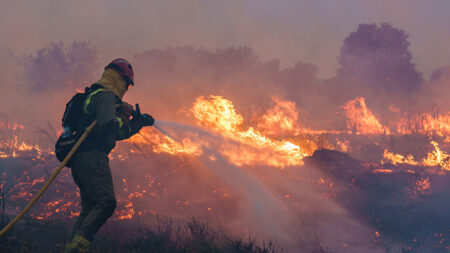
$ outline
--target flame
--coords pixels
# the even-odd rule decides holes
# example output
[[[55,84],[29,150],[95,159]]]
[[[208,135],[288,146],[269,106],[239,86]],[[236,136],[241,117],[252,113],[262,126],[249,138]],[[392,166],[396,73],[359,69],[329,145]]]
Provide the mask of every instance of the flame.
[[[401,164],[418,165],[419,163],[415,161],[414,160],[414,156],[410,154],[408,154],[405,158],[403,155],[397,154],[392,153],[394,152],[389,152],[388,149],[385,149],[384,151],[383,158],[390,161],[390,163],[395,164],[393,165]],[[384,163],[382,160],[381,163]]]
[[[368,109],[364,97],[358,97],[353,100],[351,100],[344,104],[345,114],[348,118],[347,127],[349,129],[353,132],[357,134],[371,135],[374,134],[390,134],[390,129],[382,125],[370,109]]]
[[[18,157],[21,152],[27,152],[29,151],[36,152],[36,159],[41,159],[43,153],[49,153],[49,151],[45,151],[38,146],[40,145],[32,145],[28,144],[23,141],[19,141],[19,136],[15,135],[14,134],[10,140],[2,143],[0,143],[0,158],[3,158]]]
[[[197,124],[201,126],[213,129],[218,131],[229,137],[234,137],[235,133],[238,132],[238,128],[243,122],[243,117],[235,112],[234,106],[231,101],[224,98],[220,96],[216,96],[210,95],[209,97],[205,97],[201,96],[197,98],[191,110],[194,117],[198,120]]]
[[[310,155],[319,148],[318,142],[321,148],[332,148],[346,152],[350,147],[350,140],[336,140],[336,144],[331,144],[326,140],[317,140],[317,137],[324,133],[333,134],[340,134],[344,132],[304,129],[298,126],[298,113],[294,102],[273,98],[275,106],[267,111],[257,122],[256,127],[250,127],[243,129],[244,118],[237,113],[232,102],[220,96],[211,95],[207,97],[202,96],[197,97],[190,111],[196,120],[196,125],[213,130],[237,143],[226,142],[221,144],[220,153],[232,163],[238,166],[262,164],[282,168],[293,165],[302,165],[303,157]],[[149,151],[145,146],[151,146],[151,151],[157,153],[167,153],[173,155],[184,154],[198,156],[202,154],[202,146],[207,144],[194,135],[183,139],[181,144],[164,135],[152,129],[144,129],[140,134],[132,137],[129,143],[145,145],[139,150],[131,149],[129,153],[144,153]],[[391,134],[391,130],[380,123],[367,106],[364,97],[359,97],[346,103],[343,107],[346,113],[348,133],[354,133],[362,135],[381,135]],[[440,165],[443,169],[450,170],[450,165],[446,154],[440,150],[438,146],[432,143],[436,150],[429,154],[427,159],[418,163],[411,154],[405,156],[384,150],[382,164],[386,161],[395,165],[402,164],[432,166]],[[429,129],[440,129],[439,133],[446,131],[446,117],[430,118]],[[268,136],[279,136],[281,135],[291,135],[290,139],[276,139]],[[124,160],[128,157],[119,151],[116,158]],[[308,133],[313,137],[308,138],[298,135]],[[210,160],[216,160],[215,155],[209,154]],[[390,173],[386,171],[375,171],[375,173]]]
[[[197,97],[190,110],[196,124],[223,137],[218,145],[217,154],[206,154],[211,161],[220,161],[221,156],[236,166],[257,165],[273,166],[282,169],[288,166],[302,165],[304,156],[312,155],[319,147],[344,151],[352,150],[354,142],[348,134],[355,133],[359,135],[384,135],[402,133],[413,133],[407,131],[407,122],[404,118],[397,122],[388,122],[394,129],[389,129],[381,123],[367,106],[364,98],[360,97],[346,102],[343,106],[347,120],[347,131],[303,129],[299,124],[299,113],[294,102],[272,97],[274,106],[257,118],[251,118],[251,124],[244,125],[246,119],[238,113],[231,101],[221,96]],[[112,159],[125,160],[136,154],[144,155],[151,153],[198,157],[204,153],[204,148],[212,146],[212,142],[196,133],[186,133],[182,139],[175,141],[153,128],[143,128],[140,133],[118,145],[111,154]],[[118,206],[115,219],[125,220],[147,213],[157,213],[152,209],[140,209],[139,200],[149,196],[160,198],[162,194],[151,188],[153,184],[161,187],[161,181],[149,178],[148,185],[131,190],[135,186],[124,178],[122,180],[122,195],[118,195]],[[53,153],[37,145],[25,142],[18,131],[8,131],[25,129],[21,124],[4,124],[0,126],[0,131],[7,132],[8,136],[0,144],[0,158],[19,158],[24,155],[33,159],[47,159]],[[411,155],[396,154],[385,148],[382,163],[389,162],[395,165],[407,164],[414,166],[424,166],[442,168],[441,172],[450,170],[449,154],[441,150],[437,141],[431,141],[433,148],[422,161],[417,160]],[[45,219],[62,216],[71,218],[79,215],[75,208],[79,207],[79,192],[74,192],[62,198],[58,197],[49,202],[41,205],[41,209],[33,215],[37,219]],[[30,199],[44,181],[44,177],[33,175],[30,169],[17,177],[15,185],[7,190],[12,201],[25,201]],[[435,135],[442,136],[443,144],[450,143],[450,114],[443,114],[438,117],[431,114],[423,114],[419,132],[430,136]],[[428,176],[413,182],[414,192],[422,194],[431,193],[431,181]],[[391,174],[395,171],[376,164],[368,169],[373,173]],[[330,189],[336,188],[330,180],[321,178],[316,182]],[[186,200],[176,200],[180,209],[191,204]],[[284,198],[293,199],[293,195],[286,193]],[[400,109],[392,107],[390,111],[398,113]],[[415,174],[414,167],[406,171]],[[5,183],[0,182],[0,190]],[[216,208],[208,207],[210,212]],[[333,197],[333,191],[327,195]],[[334,138],[333,144],[328,140]]]
[[[389,106],[389,110],[392,112],[396,113],[400,113],[400,109],[393,104],[391,103]]]
[[[450,161],[449,155],[441,150],[438,143],[434,141],[429,142],[434,146],[435,151],[434,149],[431,153],[428,153],[428,157],[423,160],[423,164],[427,166],[440,166],[444,169],[450,171],[450,164],[449,159]]]
[[[140,133],[133,136],[128,140],[126,142],[137,144],[141,144],[150,145],[152,152],[157,153],[166,153],[174,155],[185,154],[193,155],[198,156],[202,153],[201,147],[201,143],[195,142],[192,139],[186,138],[181,141],[183,143],[178,143],[166,135],[162,135],[155,130],[149,128],[145,128],[140,131]],[[134,153],[140,152],[132,149],[131,152]]]
[[[347,152],[349,150],[350,142],[348,140],[342,141],[338,140],[337,142],[336,149],[337,149],[343,152]]]
[[[134,209],[133,204],[130,200],[129,202],[126,202],[123,209],[116,211],[117,219],[121,220],[128,219],[132,219],[135,214],[135,210]]]
[[[78,216],[80,212],[74,212],[72,209],[78,206],[78,202],[74,202],[66,199],[59,199],[57,200],[48,202],[47,204],[40,204],[45,208],[45,212],[40,212],[39,215],[34,215],[34,218],[39,219],[48,219],[55,215],[67,216],[68,218],[72,218]]]
[[[391,169],[379,169],[381,168],[372,170],[372,173],[379,174],[377,173],[389,174],[393,173],[393,170]]]
[[[0,129],[7,130],[20,130],[18,129],[22,130],[26,128],[21,124],[17,123],[11,123],[7,121],[5,122],[0,122]]]
[[[274,140],[268,137],[251,127],[246,130],[242,130],[243,117],[236,112],[231,101],[219,96],[211,96],[207,97],[199,96],[196,100],[191,110],[199,126],[206,127],[214,130],[224,136],[242,145],[237,146],[233,144],[224,144],[224,148],[221,149],[224,156],[228,158],[232,163],[239,166],[246,165],[264,164],[282,168],[292,165],[302,165],[304,157],[308,155],[300,146],[290,141],[282,140]]]
[[[295,102],[289,101],[284,101],[274,97],[271,98],[275,103],[274,108],[269,109],[261,118],[258,123],[256,128],[262,133],[268,135],[284,135],[288,134],[292,135],[296,135],[299,133],[298,118],[298,113]]]
[[[427,133],[433,133],[442,136],[450,134],[450,113],[445,114],[447,115],[443,115],[438,117],[434,117],[430,114],[426,114],[424,122],[424,128]]]
[[[423,114],[417,115],[413,118],[409,117],[404,117],[397,123],[397,132],[404,134],[410,134],[417,133],[421,134],[430,135],[446,136],[447,138],[450,133],[450,113],[440,115],[436,113],[421,113]]]
[[[434,141],[429,142],[434,146],[434,150],[428,153],[426,158],[423,159],[422,162],[416,162],[412,154],[408,154],[406,158],[402,155],[398,154],[394,154],[393,152],[390,152],[386,149],[384,153],[383,159],[390,161],[393,165],[402,164],[416,165],[429,166],[440,166],[442,169],[450,171],[450,155],[440,149],[438,143]],[[382,164],[385,161],[381,160]]]
[[[424,178],[422,178],[416,181],[416,185],[415,188],[416,192],[420,193],[423,195],[427,194],[431,194],[431,185],[430,178],[428,177]]]

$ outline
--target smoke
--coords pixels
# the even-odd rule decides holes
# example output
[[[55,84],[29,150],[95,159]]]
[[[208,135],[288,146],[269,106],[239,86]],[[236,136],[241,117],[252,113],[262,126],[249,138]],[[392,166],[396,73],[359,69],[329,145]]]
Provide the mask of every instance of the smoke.
[[[1,114],[7,116],[9,120],[20,123],[26,127],[25,140],[32,143],[39,143],[46,148],[52,148],[54,144],[56,133],[53,129],[59,129],[64,106],[77,91],[83,91],[84,87],[88,86],[97,79],[94,75],[98,67],[96,49],[88,42],[74,42],[68,45],[58,42],[38,50],[35,54],[18,56],[7,50],[0,50],[1,57],[0,66],[5,74],[0,77],[2,91],[0,95],[2,102]],[[51,139],[48,134],[35,134],[38,133],[51,132]]]
[[[74,89],[74,87],[78,87],[82,84],[86,85],[94,79],[93,73],[98,67],[96,49],[87,42],[74,42],[66,47],[60,42],[52,44],[48,47],[43,48],[37,51],[36,55],[26,55],[22,60],[26,74],[25,79],[25,87],[37,93],[60,92],[61,90]]]
[[[339,189],[336,199],[342,205],[358,219],[370,223],[379,233],[375,241],[384,236],[387,253],[389,244],[403,243],[403,249],[420,247],[422,252],[445,252],[445,249],[438,249],[437,244],[447,245],[449,219],[447,214],[449,209],[445,193],[448,192],[449,184],[443,183],[449,180],[449,175],[445,173],[439,174],[429,174],[422,167],[415,168],[414,173],[410,173],[411,166],[404,166],[394,167],[388,164],[379,168],[387,169],[390,173],[376,173],[367,166],[345,154],[339,152],[327,150],[317,150],[313,156],[305,159],[306,163],[324,172],[333,179]]]
[[[197,96],[220,95],[231,100],[245,120],[242,127],[251,126],[257,118],[274,105],[273,96],[295,102],[299,114],[297,123],[304,128],[341,130],[345,128],[345,119],[339,111],[344,102],[357,96],[366,96],[369,106],[383,122],[397,116],[386,108],[392,103],[397,105],[410,103],[412,96],[422,95],[417,101],[449,110],[448,95],[449,67],[437,69],[428,81],[424,81],[412,62],[406,32],[387,24],[379,25],[362,25],[345,40],[341,52],[339,73],[331,79],[319,79],[319,67],[300,61],[288,67],[281,67],[279,60],[264,60],[249,47],[225,47],[214,50],[187,46],[146,49],[129,58],[135,68],[136,84],[126,95],[125,100],[139,102],[143,111],[153,115],[157,120],[156,125],[178,142],[187,136],[194,137],[202,146],[202,154],[197,157],[185,155],[175,156],[156,153],[134,156],[124,161],[116,160],[112,162],[117,189],[127,189],[126,195],[134,191],[143,193],[141,186],[162,184],[136,203],[135,210],[147,210],[150,206],[157,213],[183,219],[198,215],[216,223],[237,234],[247,233],[278,238],[289,245],[292,251],[314,249],[322,244],[337,251],[346,251],[344,244],[350,245],[354,251],[367,252],[379,250],[372,243],[373,234],[367,224],[356,219],[333,200],[322,195],[330,185],[327,176],[307,166],[291,166],[282,171],[269,166],[237,166],[231,164],[217,152],[229,146],[242,145],[192,126],[195,120],[188,111]],[[98,76],[106,62],[100,63],[98,59],[106,59],[89,42],[75,42],[67,44],[59,42],[37,50],[35,54],[19,56],[7,51],[1,51],[0,67],[10,74],[0,76],[3,90],[0,94],[2,105],[0,113],[23,123],[30,140],[50,149],[55,141],[36,133],[37,127],[53,132],[50,128],[58,129],[65,104],[75,92],[96,81]],[[124,208],[127,197],[118,200]],[[379,94],[392,94],[382,98]]]
[[[440,68],[433,72],[428,83],[427,83],[423,89],[425,93],[423,97],[424,102],[428,102],[428,104],[437,105],[441,107],[441,110],[445,112],[450,110],[450,102],[448,98],[450,95],[449,82],[450,84],[450,65],[446,66]],[[428,101],[426,98],[433,98]]]
[[[316,185],[317,180],[324,176],[312,167],[297,167],[289,168],[284,172],[270,167],[260,166],[237,166],[230,163],[220,154],[226,149],[232,149],[244,145],[205,129],[166,121],[157,121],[155,127],[180,143],[186,138],[192,139],[195,133],[194,143],[202,143],[202,154],[189,163],[196,164],[197,173],[207,178],[204,187],[208,185],[217,190],[216,179],[225,184],[227,194],[237,201],[233,206],[233,217],[217,217],[223,228],[234,234],[254,235],[260,240],[271,238],[275,239],[287,248],[288,252],[308,252],[321,247],[320,244],[331,249],[345,249],[344,243],[352,245],[352,250],[368,252],[380,252],[371,242],[373,235],[369,228],[353,218],[341,207],[333,201],[324,197]],[[195,183],[190,180],[183,183],[178,183],[176,188],[168,190],[171,192],[184,191]],[[219,204],[218,208],[226,210],[231,207]],[[205,169],[213,174],[209,176],[204,174]],[[201,200],[212,204],[210,198]],[[191,211],[198,215],[197,211]]]
[[[166,119],[172,119],[174,108],[187,110],[186,105],[190,105],[198,95],[220,94],[232,100],[236,100],[237,106],[241,108],[244,115],[250,115],[251,111],[260,110],[262,106],[270,100],[270,94],[277,94],[276,82],[271,82],[279,72],[277,62],[261,62],[250,48],[242,47],[237,48],[233,47],[211,51],[204,49],[196,49],[192,47],[181,47],[178,48],[154,49],[135,55],[134,60],[136,71],[136,82],[142,86],[136,99],[147,102],[150,108]],[[148,98],[149,94],[157,94],[159,95]],[[131,90],[130,95],[135,95]]]
[[[395,3],[388,1],[359,1],[345,0],[337,2],[321,1],[284,1],[277,3],[268,0],[258,1],[253,0],[244,2],[237,0],[232,0],[225,3],[200,0],[191,0],[172,2],[157,0],[150,1],[138,0],[131,3],[118,0],[108,1],[102,0],[94,2],[84,0],[71,3],[59,3],[52,0],[46,0],[36,3],[20,0],[5,4],[1,10],[0,47],[12,49],[17,55],[30,54],[50,44],[61,40],[66,44],[76,41],[91,41],[99,48],[103,61],[120,55],[127,58],[134,52],[155,48],[173,47],[189,45],[211,49],[228,47],[230,45],[245,45],[253,48],[263,60],[279,58],[283,66],[290,66],[300,59],[319,66],[321,77],[333,77],[339,64],[336,54],[342,46],[343,39],[361,23],[375,23],[388,22],[409,32],[413,43],[412,50],[420,70],[428,76],[437,67],[448,63],[448,48],[447,43],[449,34],[446,25],[449,21],[446,11],[449,3],[445,0],[436,0],[431,4],[418,0],[400,0]]]
[[[445,111],[447,105],[444,75],[435,72],[429,82],[425,82],[413,65],[406,32],[386,24],[379,25],[362,25],[345,40],[339,57],[341,66],[336,77],[324,80],[318,77],[319,70],[317,66],[299,61],[291,67],[281,68],[278,60],[262,61],[250,47],[230,47],[212,51],[204,48],[184,47],[169,47],[162,49],[151,49],[136,54],[130,59],[136,70],[136,86],[127,93],[125,100],[140,102],[145,110],[158,118],[188,123],[192,120],[185,113],[196,97],[202,95],[219,94],[231,100],[242,115],[249,120],[243,123],[247,124],[273,106],[273,97],[295,102],[299,111],[299,122],[301,127],[320,129],[343,129],[345,123],[339,108],[348,100],[360,96],[365,97],[368,105],[383,123],[402,115],[391,111],[392,107],[400,108],[405,112],[415,107],[414,103],[426,104],[430,111],[433,105]],[[17,74],[14,80],[4,80],[12,91],[4,94],[5,99],[22,100],[26,97],[27,103],[8,103],[7,111],[17,116],[28,125],[46,121],[59,126],[58,108],[45,104],[61,104],[66,102],[74,92],[94,82],[106,63],[100,64],[98,59],[102,58],[92,44],[87,42],[74,42],[67,45],[60,42],[38,50],[36,54],[27,55],[22,57],[11,56],[16,64],[15,71],[23,74]],[[427,97],[419,96],[425,92],[434,97],[432,106]],[[4,59],[5,64],[11,65],[10,60]]]
[[[346,91],[344,98],[348,100],[360,96],[365,97],[376,115],[385,121],[392,119],[398,116],[391,112],[390,107],[403,108],[417,99],[424,84],[424,80],[421,73],[416,70],[415,66],[412,62],[412,55],[409,48],[410,43],[408,39],[408,35],[404,30],[393,27],[389,24],[383,22],[381,25],[371,24],[361,24],[356,31],[351,33],[345,40],[340,52],[339,60],[340,66],[336,78],[333,80],[336,86],[340,86]]]
[[[289,238],[291,244],[295,241],[293,237],[289,236],[284,230],[289,227],[289,219],[284,212],[284,204],[276,197],[263,185],[255,178],[240,168],[230,163],[218,152],[219,148],[227,142],[233,143],[233,141],[194,127],[166,122],[158,122],[159,125],[163,125],[165,130],[171,126],[171,131],[176,130],[178,137],[182,139],[186,132],[193,131],[197,133],[199,138],[204,142],[208,139],[207,144],[202,146],[203,155],[199,159],[204,165],[223,181],[236,193],[245,199],[246,211],[241,222],[247,223],[246,228],[250,224],[256,228],[259,236],[265,236],[269,238]],[[162,126],[156,126],[159,130]],[[164,129],[164,134],[168,134]],[[169,134],[173,138],[178,139]]]

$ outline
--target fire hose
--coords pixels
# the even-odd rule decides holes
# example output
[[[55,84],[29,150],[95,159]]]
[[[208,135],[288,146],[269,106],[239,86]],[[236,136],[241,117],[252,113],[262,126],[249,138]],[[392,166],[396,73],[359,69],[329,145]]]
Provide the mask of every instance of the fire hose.
[[[94,120],[84,132],[80,139],[76,142],[74,146],[53,174],[42,188],[21,212],[5,227],[0,231],[0,238],[19,221],[31,208],[38,200],[53,182],[65,166],[70,160],[79,147],[92,130],[97,124],[97,120]]]

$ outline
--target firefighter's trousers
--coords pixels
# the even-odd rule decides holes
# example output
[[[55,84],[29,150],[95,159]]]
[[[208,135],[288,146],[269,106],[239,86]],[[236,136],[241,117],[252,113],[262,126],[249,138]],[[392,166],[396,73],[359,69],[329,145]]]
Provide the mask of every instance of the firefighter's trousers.
[[[116,200],[114,192],[111,170],[109,164],[109,160],[106,154],[98,151],[87,151],[83,152],[77,152],[71,160],[71,169],[73,178],[80,190],[82,210],[74,226],[71,237],[72,239],[75,234],[79,234],[87,239],[91,241],[100,228],[113,213],[116,207]]]

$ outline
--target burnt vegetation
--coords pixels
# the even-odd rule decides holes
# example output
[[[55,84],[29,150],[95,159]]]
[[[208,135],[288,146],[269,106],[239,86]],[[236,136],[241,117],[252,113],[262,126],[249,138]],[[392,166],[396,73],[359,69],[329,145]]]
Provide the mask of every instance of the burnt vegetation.
[[[437,174],[429,174],[426,167],[400,166],[389,164],[382,165],[366,164],[354,159],[348,155],[337,151],[327,150],[317,150],[312,157],[305,158],[306,163],[326,173],[336,184],[337,191],[336,200],[343,205],[359,219],[372,224],[378,232],[376,240],[384,238],[386,249],[391,244],[397,242],[403,242],[401,246],[403,252],[414,252],[418,251],[431,252],[445,252],[448,245],[447,239],[450,235],[448,229],[450,222],[447,212],[450,208],[450,204],[447,200],[450,189],[450,177],[449,173]],[[377,169],[391,171],[393,173],[374,173]],[[433,188],[429,188],[432,184]]]

